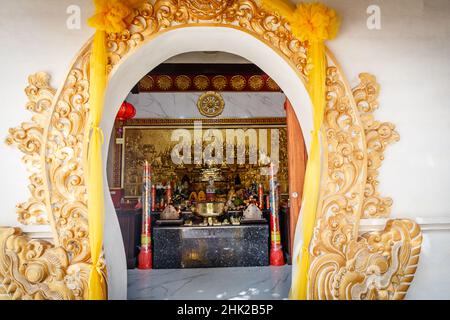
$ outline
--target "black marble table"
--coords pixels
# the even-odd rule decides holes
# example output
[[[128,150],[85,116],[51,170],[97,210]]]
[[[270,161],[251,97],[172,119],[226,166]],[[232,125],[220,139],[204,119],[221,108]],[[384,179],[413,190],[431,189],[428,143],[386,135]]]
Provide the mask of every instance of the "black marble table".
[[[268,224],[256,224],[252,225],[228,226],[193,227],[181,226],[153,226],[153,268],[160,269],[193,268],[210,267],[238,267],[265,266],[269,265],[269,228]]]

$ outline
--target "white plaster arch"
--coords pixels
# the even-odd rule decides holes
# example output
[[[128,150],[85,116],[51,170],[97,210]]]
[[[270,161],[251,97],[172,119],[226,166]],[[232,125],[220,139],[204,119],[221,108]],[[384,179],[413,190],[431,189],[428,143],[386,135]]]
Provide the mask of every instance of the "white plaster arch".
[[[182,53],[198,51],[222,51],[240,56],[252,62],[273,78],[282,89],[291,102],[297,115],[301,122],[306,145],[309,149],[311,138],[310,133],[313,127],[312,107],[310,99],[306,89],[298,74],[284,58],[267,45],[248,33],[229,27],[207,26],[190,26],[173,29],[169,31],[160,33],[123,58],[118,66],[116,66],[110,76],[105,98],[105,109],[101,124],[105,137],[110,137],[113,127],[115,118],[121,103],[126,97],[134,85],[148,72],[171,57]],[[103,147],[104,189],[105,216],[104,247],[108,270],[108,289],[109,299],[127,299],[127,274],[125,254],[119,224],[107,186],[106,164],[108,153],[109,141],[105,140]]]

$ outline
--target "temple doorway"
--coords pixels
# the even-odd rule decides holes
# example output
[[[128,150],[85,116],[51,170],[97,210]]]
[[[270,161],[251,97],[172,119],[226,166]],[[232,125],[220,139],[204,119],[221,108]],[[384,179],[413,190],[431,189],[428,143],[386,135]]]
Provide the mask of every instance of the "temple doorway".
[[[118,113],[110,141],[107,166],[109,188],[121,229],[128,269],[128,299],[286,299],[290,287],[291,259],[294,232],[300,206],[306,161],[306,151],[299,123],[289,102],[277,83],[255,65],[241,57],[221,52],[194,52],[173,57],[148,73],[134,86]],[[152,270],[139,270],[139,251],[142,244],[145,227],[146,207],[148,211]],[[146,194],[144,188],[146,167],[151,176]],[[145,204],[145,194],[151,199],[149,208]],[[272,203],[278,219],[274,219]]]

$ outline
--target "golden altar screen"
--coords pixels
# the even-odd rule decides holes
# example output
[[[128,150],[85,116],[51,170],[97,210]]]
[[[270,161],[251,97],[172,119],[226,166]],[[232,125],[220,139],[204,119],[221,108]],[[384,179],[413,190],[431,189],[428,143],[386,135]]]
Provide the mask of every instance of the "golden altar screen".
[[[141,196],[143,163],[147,160],[152,165],[153,183],[165,185],[169,182],[177,184],[186,177],[194,184],[196,189],[201,190],[205,188],[211,175],[219,189],[225,192],[238,183],[243,187],[247,187],[255,183],[262,183],[264,187],[268,189],[268,176],[261,174],[261,168],[267,168],[275,152],[278,152],[279,165],[277,175],[282,195],[288,192],[287,137],[286,118],[253,118],[251,119],[173,119],[167,120],[156,119],[134,120],[132,125],[125,125],[123,133],[124,147],[122,155],[122,186],[125,198],[136,198]],[[188,155],[182,163],[173,160],[174,149],[181,141],[177,135],[180,131],[191,137],[183,143],[190,143]],[[223,156],[222,161],[206,161],[205,152],[213,143],[217,146],[221,145]],[[235,138],[232,146],[229,137],[230,133],[244,133],[244,139]],[[212,129],[216,134],[212,139],[204,139]],[[201,159],[197,158],[196,147],[201,149]],[[229,148],[233,147],[235,157],[230,157]],[[251,160],[256,153],[256,162]],[[242,158],[245,154],[244,164]]]

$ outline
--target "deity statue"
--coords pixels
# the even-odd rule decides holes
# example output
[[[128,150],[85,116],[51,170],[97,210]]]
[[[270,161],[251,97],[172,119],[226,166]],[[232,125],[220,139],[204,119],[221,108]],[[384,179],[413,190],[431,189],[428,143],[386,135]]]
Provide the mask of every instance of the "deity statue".
[[[231,187],[230,191],[228,192],[226,206],[228,210],[236,210],[236,207],[234,203],[236,199],[236,195],[234,187]]]
[[[216,188],[215,190],[214,180],[212,176],[210,176],[208,180],[208,185],[206,189],[206,195],[207,201],[212,202],[215,200],[215,196]]]

